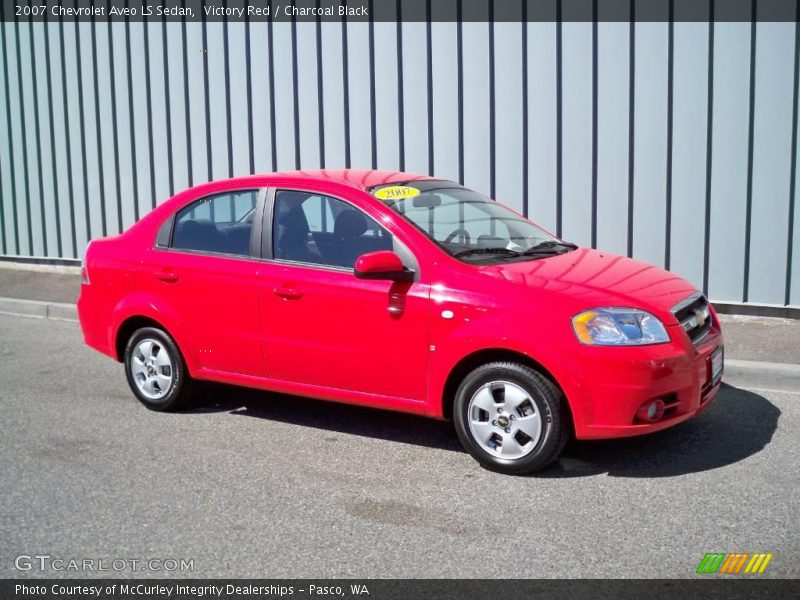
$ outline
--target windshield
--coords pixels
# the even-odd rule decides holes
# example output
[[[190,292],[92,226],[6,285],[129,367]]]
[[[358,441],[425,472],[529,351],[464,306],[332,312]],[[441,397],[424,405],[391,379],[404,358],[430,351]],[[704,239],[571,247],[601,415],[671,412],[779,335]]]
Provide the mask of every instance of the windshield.
[[[438,180],[426,180],[399,184],[395,183],[376,187],[371,190],[373,195],[413,224],[451,255],[467,262],[496,263],[517,260],[532,260],[568,251],[574,248],[573,244],[562,242],[501,204],[453,182]]]

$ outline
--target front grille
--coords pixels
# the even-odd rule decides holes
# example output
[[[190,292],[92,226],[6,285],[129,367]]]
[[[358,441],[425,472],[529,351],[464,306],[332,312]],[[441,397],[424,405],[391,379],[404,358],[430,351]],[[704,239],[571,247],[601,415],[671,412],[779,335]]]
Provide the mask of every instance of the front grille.
[[[708,301],[702,293],[696,292],[672,308],[672,312],[693,343],[699,342],[707,333],[710,330],[712,321]]]

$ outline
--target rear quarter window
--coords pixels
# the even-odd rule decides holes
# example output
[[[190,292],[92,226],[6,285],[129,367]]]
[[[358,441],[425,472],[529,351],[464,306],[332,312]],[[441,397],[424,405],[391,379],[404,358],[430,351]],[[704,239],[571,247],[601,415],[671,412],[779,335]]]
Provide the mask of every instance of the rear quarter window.
[[[240,256],[250,256],[250,241],[252,233],[254,213],[259,194],[259,190],[247,190],[220,194],[203,198],[183,208],[176,214],[173,227],[171,248],[181,250]]]

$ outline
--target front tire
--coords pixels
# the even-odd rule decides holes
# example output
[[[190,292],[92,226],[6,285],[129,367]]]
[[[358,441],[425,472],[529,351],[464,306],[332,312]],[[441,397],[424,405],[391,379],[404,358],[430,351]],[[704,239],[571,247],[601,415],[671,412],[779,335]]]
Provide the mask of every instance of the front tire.
[[[184,360],[176,344],[165,331],[154,327],[145,327],[136,330],[127,342],[124,358],[125,371],[128,383],[138,400],[151,410],[160,411],[170,411],[178,409],[186,403],[189,398],[192,385]]]
[[[510,362],[495,362],[478,367],[465,377],[455,394],[453,415],[457,433],[464,448],[485,468],[505,474],[520,475],[530,474],[546,468],[562,451],[569,433],[569,417],[560,390],[551,380],[535,370],[521,364]]]

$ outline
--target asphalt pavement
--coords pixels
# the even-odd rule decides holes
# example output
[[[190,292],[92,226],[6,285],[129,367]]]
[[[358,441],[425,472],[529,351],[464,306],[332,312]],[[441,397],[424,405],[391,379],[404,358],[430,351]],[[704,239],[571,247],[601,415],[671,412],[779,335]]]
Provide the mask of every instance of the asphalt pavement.
[[[121,365],[84,347],[76,323],[0,315],[0,474],[0,577],[161,576],[152,571],[80,573],[14,569],[15,557],[39,554],[64,559],[192,559],[194,571],[167,574],[188,577],[588,577],[691,578],[706,552],[770,552],[775,555],[762,578],[800,576],[800,392],[752,392],[726,386],[715,404],[696,420],[647,437],[604,442],[571,442],[560,461],[537,477],[509,477],[483,470],[461,449],[449,424],[409,416],[222,386],[207,386],[192,409],[172,415],[147,411],[128,390]]]

